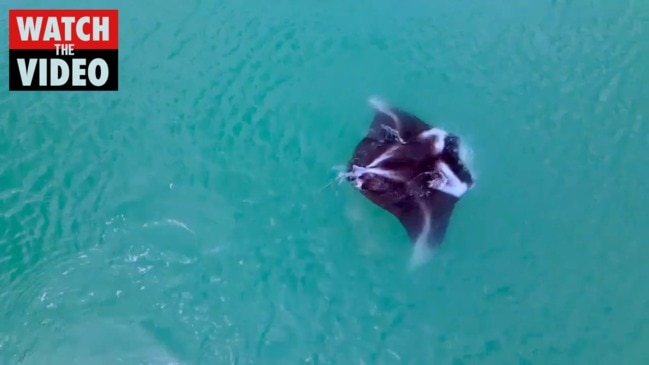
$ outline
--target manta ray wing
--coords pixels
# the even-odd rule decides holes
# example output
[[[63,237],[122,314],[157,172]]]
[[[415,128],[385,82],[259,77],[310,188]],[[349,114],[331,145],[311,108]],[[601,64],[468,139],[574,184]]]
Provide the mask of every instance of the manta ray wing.
[[[432,176],[428,173],[423,173],[406,183],[401,184],[391,183],[389,189],[375,190],[362,190],[361,192],[365,197],[397,218],[409,236],[411,243],[424,243],[430,247],[438,246],[444,240],[455,205],[461,198],[446,192],[430,188],[428,182]]]
[[[423,121],[414,115],[405,111],[401,110],[397,108],[391,108],[392,112],[398,117],[399,123],[399,128],[398,130],[400,135],[404,141],[410,141],[412,140],[421,133],[432,128],[432,126]]]
[[[452,135],[445,138],[445,145],[440,158],[443,161],[448,165],[450,169],[459,179],[461,181],[469,186],[472,186],[474,182],[473,176],[465,163],[459,155],[459,137]]]
[[[381,142],[397,143],[396,135],[389,133],[392,131],[398,132],[399,128],[398,119],[395,119],[396,115],[388,109],[384,109],[380,110],[376,110],[374,116],[367,133],[366,138]]]
[[[393,143],[384,140],[380,140],[370,137],[366,137],[358,143],[353,153],[352,158],[348,161],[347,168],[348,172],[350,170],[352,165],[365,166],[369,165],[388,150],[393,144]]]
[[[377,141],[394,143],[410,141],[422,132],[431,128],[431,126],[412,114],[397,108],[392,107],[383,101],[377,98],[370,98],[369,103],[375,109],[375,114],[366,137]]]
[[[427,195],[419,197],[404,195],[393,191],[378,193],[370,191],[362,191],[363,195],[375,204],[391,214],[397,219],[405,230],[412,244],[422,243],[431,248],[440,245],[444,240],[456,202],[458,198],[443,192],[435,190],[430,190]]]
[[[407,143],[411,141],[420,133],[431,128],[430,126],[413,115],[394,108],[377,110],[366,135],[357,145],[347,166],[349,170],[353,164],[361,166],[366,166],[383,154],[389,149],[400,144]]]
[[[422,242],[431,247],[435,247],[439,245],[444,241],[455,205],[459,199],[447,193],[436,190],[431,190],[427,196],[419,198],[418,202],[420,206],[420,211],[422,211],[423,227],[419,235],[413,243]]]

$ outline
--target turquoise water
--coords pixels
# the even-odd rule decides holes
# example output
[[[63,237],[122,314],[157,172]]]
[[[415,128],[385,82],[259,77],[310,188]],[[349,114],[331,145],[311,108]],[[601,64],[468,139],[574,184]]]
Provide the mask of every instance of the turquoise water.
[[[649,2],[640,0],[508,1],[230,1],[28,1],[10,4],[19,8],[116,7],[120,10],[120,91],[116,93],[0,93],[0,364],[626,364],[649,363],[649,248],[648,244],[649,128]],[[344,164],[371,120],[367,98],[374,94],[464,137],[472,147],[478,184],[458,205],[446,241],[429,264],[412,274],[405,269],[410,249],[400,224],[345,185],[319,190],[334,177],[333,166]],[[0,84],[7,85],[6,57],[0,57]],[[0,22],[6,30],[8,4],[0,5]],[[0,48],[7,49],[7,37],[0,37]]]

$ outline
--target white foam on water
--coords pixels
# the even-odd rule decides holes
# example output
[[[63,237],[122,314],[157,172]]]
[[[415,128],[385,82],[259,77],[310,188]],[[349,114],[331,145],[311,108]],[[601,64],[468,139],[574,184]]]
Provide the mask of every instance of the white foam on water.
[[[474,150],[470,142],[467,142],[466,136],[458,135],[460,139],[459,150],[459,156],[461,160],[465,165],[470,172],[472,176],[474,181],[474,185],[479,180],[477,176],[479,175],[476,169],[474,154]]]
[[[167,218],[169,219],[164,219],[164,221],[157,221],[147,222],[143,224],[142,225],[143,228],[147,228],[155,226],[163,225],[165,224],[178,227],[190,233],[194,234],[195,232],[184,223],[175,219],[171,218]]]

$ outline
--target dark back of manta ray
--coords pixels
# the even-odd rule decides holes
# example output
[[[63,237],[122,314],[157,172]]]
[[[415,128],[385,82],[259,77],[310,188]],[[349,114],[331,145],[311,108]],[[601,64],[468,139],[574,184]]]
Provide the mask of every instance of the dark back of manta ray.
[[[398,131],[399,134],[404,141],[411,141],[422,132],[433,127],[411,113],[395,108],[390,111],[395,114],[399,120],[400,124],[398,127],[395,121],[387,114],[379,112],[376,113],[372,122],[368,136],[371,135],[378,139],[387,138],[391,142],[396,144],[397,140],[386,134],[384,125]]]
[[[366,166],[382,154],[389,148],[395,144],[399,143],[395,136],[390,134],[386,127],[397,130],[402,139],[408,142],[414,140],[416,136],[425,131],[433,127],[411,113],[396,108],[390,110],[400,119],[400,126],[397,126],[394,120],[387,114],[380,112],[375,113],[373,120],[365,137],[357,145],[351,158],[348,162],[348,169],[354,164],[361,166]],[[473,185],[473,179],[470,172],[463,162],[460,158],[459,153],[460,138],[450,133],[445,139],[445,147],[440,157],[461,180],[469,185]]]
[[[357,145],[351,158],[348,163],[348,170],[354,164],[361,166],[366,166],[382,154],[389,148],[395,144],[399,143],[395,136],[391,134],[387,128],[397,131],[403,140],[410,141],[420,133],[431,128],[430,126],[415,116],[409,113],[396,108],[390,110],[400,119],[400,126],[397,126],[394,120],[387,114],[380,112],[376,112],[366,135]]]
[[[458,177],[461,180],[469,185],[473,185],[473,179],[470,172],[461,159],[459,155],[460,140],[459,136],[450,133],[445,139],[445,147],[440,157],[451,169]],[[396,108],[392,110],[401,122],[401,126],[399,133],[403,140],[407,141],[411,141],[421,133],[433,127],[416,116],[411,113]],[[371,127],[372,131],[383,130],[380,123],[385,123],[386,116],[393,126],[395,122],[388,116],[382,113],[377,113]],[[392,141],[394,144],[396,141]]]
[[[426,209],[430,216],[430,229],[425,239],[429,246],[437,246],[443,242],[455,204],[459,199],[445,193],[435,190],[424,197],[414,197],[408,193],[407,188],[401,184],[393,184],[391,190],[380,193],[365,191],[361,193],[376,205],[389,212],[398,219],[407,232],[410,239],[413,244],[425,230],[427,223],[425,219],[426,215],[422,209]],[[353,164],[365,166],[382,154],[391,146],[400,142],[384,126],[398,131],[400,137],[406,142],[413,141],[416,136],[432,127],[412,114],[398,109],[390,110],[400,119],[399,127],[390,116],[384,113],[377,112],[364,139],[359,142],[348,164],[348,169]],[[458,178],[469,185],[473,185],[473,179],[471,173],[460,158],[459,153],[460,138],[450,133],[445,139],[445,147],[440,157],[458,177]]]

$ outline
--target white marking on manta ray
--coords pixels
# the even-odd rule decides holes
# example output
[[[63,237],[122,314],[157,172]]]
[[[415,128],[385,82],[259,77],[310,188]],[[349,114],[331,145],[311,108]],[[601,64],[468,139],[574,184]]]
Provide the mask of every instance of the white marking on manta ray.
[[[429,187],[433,188],[456,197],[459,198],[468,190],[467,184],[461,181],[445,162],[439,161],[436,166],[437,169],[442,175],[445,180],[445,183],[441,184],[434,179],[429,182]]]
[[[399,177],[399,175],[390,170],[386,169],[379,168],[361,167],[353,164],[350,174],[352,176],[358,178],[365,174],[372,174],[388,178],[399,181],[402,181],[403,179]]]
[[[363,182],[361,179],[364,174],[372,174],[398,181],[403,181],[403,179],[397,174],[390,170],[376,167],[381,163],[391,157],[396,149],[396,146],[392,146],[386,151],[380,155],[378,157],[365,167],[354,165],[352,166],[352,170],[346,173],[339,173],[337,179],[340,181],[346,177],[350,177],[354,178],[354,186],[360,190]]]
[[[366,166],[369,168],[377,167],[379,164],[393,156],[394,151],[397,149],[397,146],[393,146],[380,155],[368,165]]]
[[[445,130],[435,127],[428,130],[422,132],[417,136],[420,140],[424,139],[428,139],[434,137],[435,139],[434,145],[435,149],[435,155],[442,153],[445,146],[445,139],[448,134]]]

